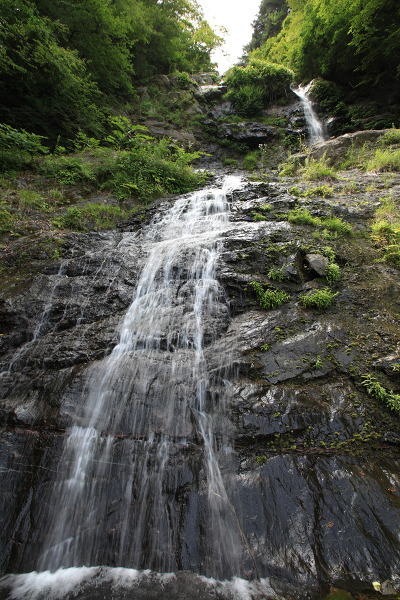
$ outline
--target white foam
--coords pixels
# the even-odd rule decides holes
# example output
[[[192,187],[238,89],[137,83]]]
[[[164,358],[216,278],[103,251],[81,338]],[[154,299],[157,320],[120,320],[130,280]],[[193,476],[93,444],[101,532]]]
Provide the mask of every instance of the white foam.
[[[112,589],[132,590],[138,588],[141,584],[155,586],[168,590],[168,585],[177,585],[179,590],[179,580],[182,576],[183,583],[182,596],[186,600],[188,577],[192,578],[194,585],[203,584],[205,590],[209,590],[211,599],[217,596],[229,600],[258,600],[276,597],[276,593],[270,585],[268,579],[248,581],[238,577],[223,581],[185,572],[177,573],[156,573],[149,570],[141,571],[127,568],[93,567],[74,567],[55,571],[34,572],[15,575],[8,575],[0,580],[0,590],[6,588],[10,590],[8,600],[61,600],[67,597],[76,596],[92,585],[98,586],[102,584],[111,585]]]
[[[34,600],[40,596],[44,596],[50,600],[56,600],[72,592],[75,592],[82,584],[95,576],[100,569],[97,567],[81,567],[79,568],[60,569],[54,572],[47,571],[39,572],[34,571],[30,573],[17,575],[10,575],[1,580],[0,587],[11,587],[10,600]]]

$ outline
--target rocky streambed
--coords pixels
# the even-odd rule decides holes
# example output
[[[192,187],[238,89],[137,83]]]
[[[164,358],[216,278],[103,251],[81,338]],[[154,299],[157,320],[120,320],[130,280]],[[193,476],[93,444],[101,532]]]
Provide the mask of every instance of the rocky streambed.
[[[400,585],[400,508],[399,419],[385,404],[368,394],[362,378],[367,373],[377,378],[386,390],[400,391],[400,357],[399,334],[400,292],[399,269],[382,262],[380,252],[369,235],[370,223],[382,197],[400,190],[400,177],[369,175],[350,170],[331,186],[329,194],[317,186],[288,179],[247,183],[229,194],[231,221],[221,236],[221,250],[217,265],[217,278],[223,289],[222,305],[204,330],[204,356],[211,378],[206,403],[218,406],[223,381],[224,397],[216,432],[229,430],[232,449],[220,466],[239,520],[244,551],[240,577],[252,581],[269,581],[264,591],[226,592],[231,598],[286,597],[323,597],[333,585],[359,596],[374,593],[373,581],[385,595],[395,594]],[[37,570],[36,550],[43,533],[36,528],[42,504],[56,471],[65,438],[84,394],[86,372],[110,353],[117,343],[119,323],[130,306],[147,249],[141,241],[146,222],[103,233],[69,234],[61,258],[45,263],[31,281],[8,281],[1,303],[1,473],[1,569],[5,574]],[[174,571],[211,575],[195,536],[205,516],[194,507],[204,505],[204,472],[199,459],[203,447],[198,431],[185,431],[169,459],[170,484],[163,492],[168,500],[176,534]],[[122,518],[117,509],[124,491],[115,489],[95,564],[145,569],[147,564],[118,563],[113,545],[106,547]],[[289,212],[301,209],[320,219],[329,215],[350,225],[353,231],[288,221]],[[265,290],[285,292],[286,300],[280,307],[262,308],[253,281]],[[333,293],[330,307],[308,307],[301,298],[327,288]],[[201,598],[221,598],[226,593],[214,587],[198,593]],[[160,340],[161,360],[169,361],[171,348]],[[122,428],[115,444],[128,438],[135,442],[133,433]],[[163,215],[172,203],[162,200],[157,208]],[[328,276],[331,263],[337,265],[337,277]]]

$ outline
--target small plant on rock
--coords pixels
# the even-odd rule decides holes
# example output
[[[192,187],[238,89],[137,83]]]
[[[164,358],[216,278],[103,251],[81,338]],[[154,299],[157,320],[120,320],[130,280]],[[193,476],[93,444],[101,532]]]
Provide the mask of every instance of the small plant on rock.
[[[299,297],[299,300],[303,307],[309,308],[325,309],[332,305],[333,300],[338,294],[326,287],[321,289],[312,291],[312,292],[304,294]]]
[[[332,284],[336,282],[340,279],[340,267],[336,263],[332,263],[328,265],[326,274],[326,278],[329,283]]]
[[[267,274],[267,277],[272,280],[277,281],[283,281],[287,278],[286,277],[281,266],[281,268],[271,267]]]
[[[278,308],[290,299],[290,295],[283,291],[273,288],[269,288],[264,290],[262,286],[259,282],[253,281],[250,284],[257,297],[259,303],[262,308],[267,309]]]
[[[289,211],[288,216],[288,222],[301,225],[306,225],[317,226],[321,225],[321,219],[317,217],[313,217],[307,209],[303,208],[300,208]]]
[[[368,393],[373,397],[381,401],[386,404],[389,408],[398,414],[400,414],[400,394],[395,394],[392,390],[388,391],[381,385],[377,379],[370,374],[367,373],[362,376],[362,383],[364,387],[366,387]]]
[[[299,169],[299,174],[307,181],[312,181],[324,179],[332,180],[336,180],[336,175],[334,169],[329,165],[325,155],[323,155],[320,160],[314,159],[310,157],[307,157],[304,166]]]

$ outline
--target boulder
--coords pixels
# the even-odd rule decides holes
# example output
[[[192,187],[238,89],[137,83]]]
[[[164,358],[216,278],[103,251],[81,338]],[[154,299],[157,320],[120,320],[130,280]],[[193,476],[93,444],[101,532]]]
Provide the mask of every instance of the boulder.
[[[315,144],[311,149],[309,156],[314,159],[319,160],[324,154],[331,165],[336,165],[343,161],[350,148],[359,148],[366,143],[375,142],[381,138],[389,129],[383,130],[368,130],[345,134],[333,139]]]
[[[329,259],[324,256],[320,254],[307,254],[305,258],[306,258],[306,262],[308,266],[311,270],[316,272],[319,276],[325,276],[329,265]]]

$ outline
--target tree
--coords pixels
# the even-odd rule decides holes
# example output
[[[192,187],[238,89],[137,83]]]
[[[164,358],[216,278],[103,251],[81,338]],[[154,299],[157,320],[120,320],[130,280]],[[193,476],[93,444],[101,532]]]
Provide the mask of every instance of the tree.
[[[16,127],[20,127],[55,139],[59,135],[70,136],[81,127],[94,131],[98,129],[100,114],[95,105],[98,93],[97,87],[88,74],[85,65],[76,52],[61,47],[58,43],[57,37],[66,32],[61,25],[39,15],[35,6],[26,0],[2,0],[0,7],[0,45],[2,49],[0,65],[1,69],[0,88],[0,120]]]
[[[262,0],[257,17],[253,23],[253,34],[250,42],[245,49],[248,52],[260,47],[266,40],[277,35],[280,31],[284,20],[288,13],[288,5],[286,0]]]

